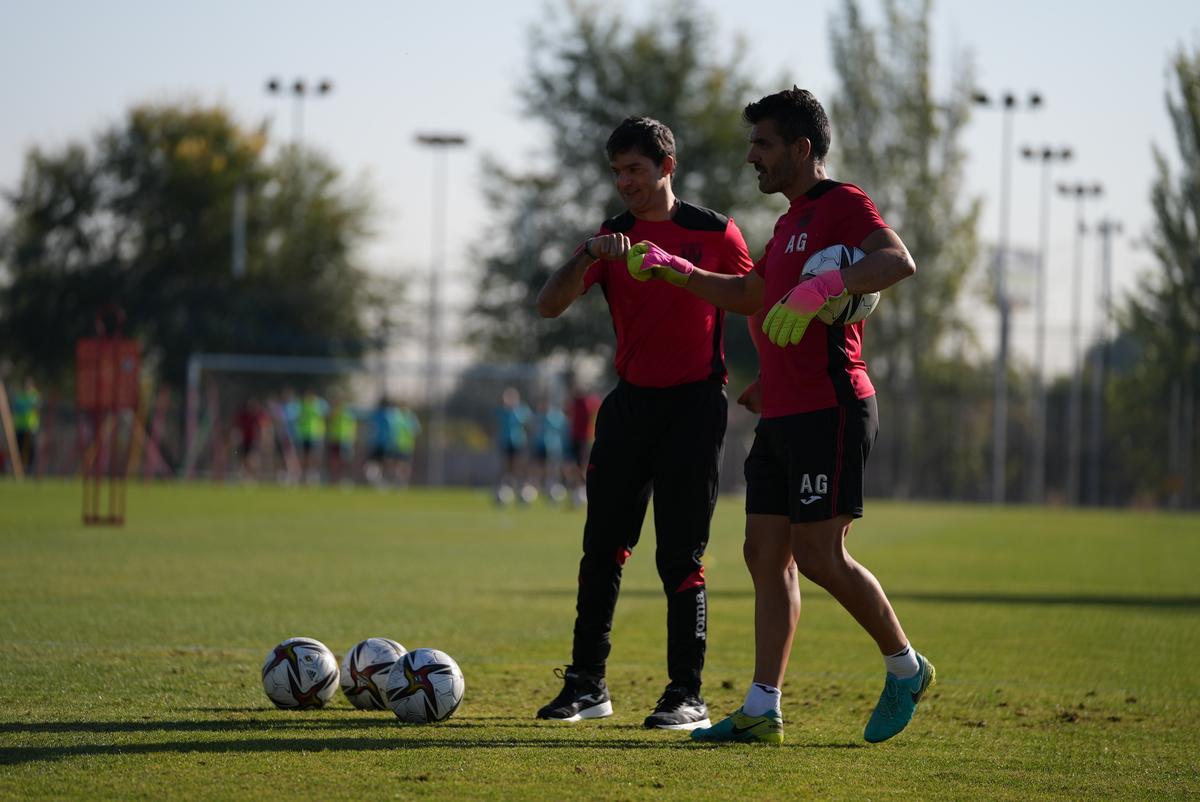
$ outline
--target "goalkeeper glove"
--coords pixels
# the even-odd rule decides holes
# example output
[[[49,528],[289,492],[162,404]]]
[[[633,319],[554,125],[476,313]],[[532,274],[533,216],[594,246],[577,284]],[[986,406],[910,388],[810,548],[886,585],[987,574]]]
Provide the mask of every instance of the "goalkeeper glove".
[[[631,246],[627,256],[627,267],[632,277],[640,282],[655,278],[662,279],[675,286],[682,287],[687,284],[691,274],[695,268],[693,264],[687,260],[670,254],[651,242],[643,241]]]
[[[847,292],[840,270],[829,270],[796,285],[775,304],[763,321],[762,330],[771,342],[780,347],[798,343],[812,320],[829,301],[844,296]]]

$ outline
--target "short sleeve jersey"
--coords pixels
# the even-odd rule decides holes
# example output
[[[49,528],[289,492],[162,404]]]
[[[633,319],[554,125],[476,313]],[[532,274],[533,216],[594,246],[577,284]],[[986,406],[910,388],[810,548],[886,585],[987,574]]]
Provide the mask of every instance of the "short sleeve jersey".
[[[506,447],[523,448],[527,442],[526,424],[530,421],[532,413],[528,406],[523,403],[519,403],[513,407],[502,405],[497,408],[497,418],[499,426],[499,438],[501,445]]]
[[[594,285],[600,285],[609,306],[616,337],[615,369],[620,378],[640,387],[664,388],[711,378],[727,380],[723,341],[725,313],[682,288],[657,280],[641,282],[631,277],[624,261],[601,260],[591,264],[584,277],[585,292]],[[598,234],[624,233],[634,242],[647,240],[709,272],[742,275],[754,268],[742,235],[732,219],[708,209],[681,201],[671,220],[646,222],[627,212],[605,221]]]
[[[751,327],[759,350],[763,418],[777,417],[831,408],[875,394],[862,357],[864,321],[844,326],[829,326],[813,319],[799,344],[783,347],[771,344],[758,325]],[[872,231],[887,227],[870,198],[857,186],[824,180],[793,201],[789,209],[776,223],[772,237],[755,269],[765,281],[763,310],[769,310],[798,283],[807,259],[822,249],[839,243],[857,248]]]
[[[422,428],[418,418],[412,410],[406,409],[399,409],[394,411],[395,419],[392,427],[395,447],[402,454],[411,455],[415,449],[415,441]]]

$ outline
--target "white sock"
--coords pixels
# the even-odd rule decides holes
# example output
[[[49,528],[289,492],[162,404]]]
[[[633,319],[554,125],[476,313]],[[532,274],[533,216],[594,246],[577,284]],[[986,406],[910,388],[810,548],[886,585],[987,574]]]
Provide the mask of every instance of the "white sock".
[[[907,679],[916,675],[921,670],[914,650],[907,644],[901,651],[893,655],[885,655],[884,660],[887,671],[900,679]]]
[[[742,707],[744,714],[751,716],[758,716],[765,715],[769,710],[781,715],[781,690],[775,687],[756,682],[752,682]]]

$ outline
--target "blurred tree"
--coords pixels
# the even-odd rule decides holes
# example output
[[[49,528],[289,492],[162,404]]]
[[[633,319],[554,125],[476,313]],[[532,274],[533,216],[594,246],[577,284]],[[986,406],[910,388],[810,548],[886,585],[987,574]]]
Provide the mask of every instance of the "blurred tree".
[[[1157,263],[1155,272],[1142,277],[1121,315],[1117,354],[1130,351],[1133,357],[1116,361],[1109,390],[1110,412],[1106,417],[1107,441],[1120,447],[1120,458],[1108,460],[1108,468],[1125,474],[1112,485],[1133,488],[1141,499],[1190,507],[1197,503],[1197,388],[1200,383],[1200,50],[1178,52],[1170,61],[1171,85],[1165,102],[1175,135],[1179,169],[1174,171],[1166,154],[1154,146],[1157,175],[1150,194],[1155,219],[1146,241]]]
[[[679,164],[674,190],[681,198],[736,216],[754,254],[760,251],[774,216],[757,191],[745,165],[746,131],[740,120],[742,107],[757,96],[743,62],[744,44],[737,40],[723,57],[710,21],[692,5],[681,0],[658,5],[647,22],[634,26],[620,10],[596,2],[569,2],[531,31],[529,74],[520,95],[525,116],[542,124],[547,148],[536,160],[545,166],[513,170],[491,161],[485,163],[485,194],[497,221],[477,248],[481,274],[476,304],[477,324],[472,335],[490,357],[529,362],[552,354],[593,355],[611,348],[612,326],[599,293],[590,293],[562,318],[543,322],[536,313],[535,297],[547,278],[605,218],[621,211],[603,146],[609,133],[623,118],[633,115],[659,118],[676,132]],[[730,316],[730,360],[738,354],[752,366],[754,359],[741,317]]]
[[[916,277],[885,291],[883,302],[867,324],[867,357],[888,420],[873,481],[878,491],[898,496],[963,494],[962,476],[985,477],[986,428],[974,423],[946,427],[947,418],[930,413],[934,400],[950,394],[965,400],[972,395],[965,382],[978,380],[977,369],[967,363],[971,335],[957,307],[968,270],[976,264],[978,251],[976,231],[980,202],[964,195],[965,155],[959,143],[969,112],[974,73],[965,54],[951,54],[961,63],[947,99],[935,99],[931,84],[931,0],[882,0],[882,19],[878,27],[866,23],[858,0],[846,0],[830,25],[834,66],[841,85],[828,104],[833,130],[831,175],[860,186],[872,197],[888,224],[900,234],[919,265]],[[955,391],[952,377],[965,383]],[[976,497],[978,488],[964,494]]]
[[[64,377],[72,370],[75,338],[93,333],[94,312],[109,301],[125,308],[128,334],[139,337],[149,360],[169,383],[181,384],[188,355],[196,351],[252,352],[354,355],[364,350],[364,309],[377,321],[386,304],[354,261],[354,249],[366,236],[370,201],[361,189],[344,186],[337,169],[318,154],[286,147],[274,163],[264,159],[265,132],[241,129],[224,109],[165,105],[134,107],[123,122],[100,135],[92,148],[73,143],[59,153],[29,152],[19,187],[7,196],[13,219],[0,236],[0,348],[10,360],[44,375]],[[240,191],[246,198],[244,275],[233,276],[234,203]]]

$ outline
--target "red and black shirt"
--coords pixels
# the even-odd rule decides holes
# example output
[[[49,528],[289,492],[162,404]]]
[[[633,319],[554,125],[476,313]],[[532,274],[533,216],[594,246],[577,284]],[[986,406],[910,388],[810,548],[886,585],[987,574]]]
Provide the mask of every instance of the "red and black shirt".
[[[584,276],[585,293],[593,284],[599,284],[608,303],[616,336],[615,368],[619,377],[636,386],[662,388],[713,378],[727,379],[723,345],[724,312],[683,289],[659,280],[640,282],[630,276],[624,261],[600,260],[591,265]],[[681,201],[670,221],[645,221],[627,211],[604,222],[597,235],[624,233],[635,243],[645,239],[709,272],[742,275],[754,267],[742,235],[732,219],[708,209]]]
[[[844,326],[828,326],[814,319],[798,344],[781,347],[771,343],[758,325],[751,327],[759,350],[763,418],[777,417],[830,408],[875,394],[862,355],[864,321]],[[868,235],[886,225],[869,197],[855,185],[824,180],[793,201],[787,212],[777,220],[772,238],[754,268],[765,281],[763,310],[769,310],[798,283],[806,261],[814,253],[835,244],[859,247]]]

